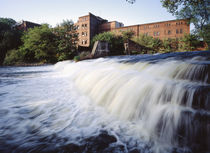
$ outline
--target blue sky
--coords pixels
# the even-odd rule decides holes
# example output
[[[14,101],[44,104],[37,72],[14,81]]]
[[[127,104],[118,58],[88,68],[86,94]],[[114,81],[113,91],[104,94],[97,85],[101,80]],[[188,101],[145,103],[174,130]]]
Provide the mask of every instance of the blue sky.
[[[172,20],[176,18],[169,13],[168,13],[166,9],[162,7],[160,0],[137,0],[136,3],[132,4],[127,3],[126,0],[0,0],[0,17],[7,17],[15,19],[16,21],[25,20],[34,22],[39,23],[47,23],[54,26],[58,23],[62,22],[63,19],[72,19],[75,23],[79,16],[87,15],[89,11],[94,14],[110,21],[115,21],[123,22],[126,26],[130,25],[147,23],[161,21]]]

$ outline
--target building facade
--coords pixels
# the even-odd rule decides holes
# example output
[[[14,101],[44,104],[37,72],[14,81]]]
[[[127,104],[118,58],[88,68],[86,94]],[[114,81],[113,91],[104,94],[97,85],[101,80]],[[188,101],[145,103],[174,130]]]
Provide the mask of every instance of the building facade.
[[[179,19],[181,20],[174,20],[159,22],[145,24],[141,24],[137,25],[123,27],[112,29],[111,31],[117,34],[121,34],[124,31],[133,31],[135,36],[137,37],[141,35],[141,34],[151,36],[154,38],[158,38],[162,40],[167,39],[178,39],[182,37],[186,34],[189,34],[190,32],[190,25],[188,24],[188,20],[184,19]]]
[[[103,24],[104,23],[108,22],[107,20],[103,19],[100,17],[96,16],[91,13],[87,14],[89,15],[79,17],[78,21],[75,24],[75,25],[77,29],[78,37],[79,41],[78,44],[79,46],[88,47],[90,46],[90,42],[93,37],[97,34],[99,33],[99,25]]]
[[[23,21],[23,20],[20,22],[15,24],[14,27],[15,28],[19,30],[27,31],[30,27],[31,28],[37,27],[42,25],[35,23],[27,21]]]
[[[134,32],[134,36],[138,37],[138,36],[142,35],[146,35],[151,36],[154,38],[158,38],[162,40],[167,39],[178,39],[182,37],[186,34],[190,34],[190,26],[187,19],[183,19],[166,21],[151,23],[145,24],[141,24],[129,26],[124,26],[123,23],[115,21],[109,22],[107,20],[89,13],[88,15],[80,17],[75,25],[77,28],[77,32],[79,36],[79,41],[78,45],[81,46],[85,47],[89,47],[91,42],[91,39],[97,34],[110,31],[118,35],[120,35],[125,31],[130,31]]]

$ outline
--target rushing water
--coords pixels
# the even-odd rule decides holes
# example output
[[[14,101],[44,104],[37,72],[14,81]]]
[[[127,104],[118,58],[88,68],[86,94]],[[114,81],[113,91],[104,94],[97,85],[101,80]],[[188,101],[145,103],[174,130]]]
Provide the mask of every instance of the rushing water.
[[[0,67],[0,152],[12,152],[16,153],[23,152],[99,152],[166,153],[206,153],[210,151],[210,51],[204,52],[177,53],[153,55],[125,56],[119,57],[103,58],[78,62],[68,61],[60,62],[54,65],[48,66],[26,67]]]

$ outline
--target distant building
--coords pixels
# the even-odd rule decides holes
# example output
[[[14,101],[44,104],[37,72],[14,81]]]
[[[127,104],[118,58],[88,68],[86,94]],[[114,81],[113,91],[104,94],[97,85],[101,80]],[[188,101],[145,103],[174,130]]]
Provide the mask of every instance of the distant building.
[[[95,35],[99,33],[99,25],[103,24],[104,23],[109,22],[106,20],[101,18],[90,13],[88,15],[80,17],[79,18],[77,22],[78,23],[75,23],[76,28],[77,26],[77,31],[79,35],[78,38],[79,38],[79,42],[78,45],[85,47],[89,47],[90,43],[90,41]]]
[[[15,28],[21,30],[26,31],[30,28],[32,28],[37,27],[42,25],[35,23],[27,21],[23,21],[23,20],[20,22],[15,24],[14,27]]]
[[[178,39],[184,36],[184,34],[190,34],[190,26],[187,19],[174,20],[158,22],[144,24],[140,24],[129,26],[124,26],[124,24],[116,21],[108,22],[108,20],[102,18],[89,13],[88,15],[79,17],[78,21],[75,24],[77,28],[77,32],[79,35],[79,41],[78,45],[81,46],[85,47],[89,47],[91,39],[97,34],[104,32],[110,31],[120,35],[124,31],[133,31],[135,36],[137,37],[141,34],[151,36],[154,38],[158,38],[162,40],[165,39],[172,39],[170,38]]]
[[[151,36],[154,38],[158,38],[162,40],[164,39],[168,39],[172,38],[174,39],[178,39],[182,37],[186,34],[189,34],[190,32],[190,26],[187,19],[180,19],[178,20],[173,20],[158,22],[143,24],[134,25],[130,26],[123,27],[112,29],[111,31],[117,34],[121,34],[124,31],[133,31],[135,36],[137,37],[141,34]]]

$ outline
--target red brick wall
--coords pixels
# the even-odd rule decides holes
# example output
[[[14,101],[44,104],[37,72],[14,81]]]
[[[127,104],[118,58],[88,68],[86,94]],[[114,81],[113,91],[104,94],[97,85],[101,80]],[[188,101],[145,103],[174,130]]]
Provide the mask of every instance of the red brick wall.
[[[113,29],[111,30],[117,34],[121,34],[124,31],[133,31],[137,37],[141,34],[143,34],[151,36],[154,38],[164,39],[173,38],[180,38],[184,36],[184,34],[190,34],[190,27],[188,23],[188,20],[173,20],[171,21],[159,22],[147,24],[143,24],[131,26],[129,26]]]

